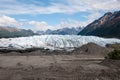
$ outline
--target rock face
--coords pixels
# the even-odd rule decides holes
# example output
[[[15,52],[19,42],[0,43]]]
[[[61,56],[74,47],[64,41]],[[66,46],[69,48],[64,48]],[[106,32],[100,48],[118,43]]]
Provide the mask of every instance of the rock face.
[[[30,36],[34,35],[34,32],[31,30],[19,29],[11,27],[1,26],[0,27],[0,38],[4,38],[15,37],[19,37],[26,36]]]
[[[91,35],[103,37],[113,37],[120,38],[120,11],[117,11],[113,13],[109,12],[107,13],[103,16],[97,20],[96,20],[87,26],[80,32],[79,31],[79,35]]]
[[[37,31],[37,34],[51,34],[64,35],[75,35],[79,33],[80,30],[81,32],[82,28],[80,27],[76,28],[65,28],[54,30],[49,30],[49,29],[45,31]]]

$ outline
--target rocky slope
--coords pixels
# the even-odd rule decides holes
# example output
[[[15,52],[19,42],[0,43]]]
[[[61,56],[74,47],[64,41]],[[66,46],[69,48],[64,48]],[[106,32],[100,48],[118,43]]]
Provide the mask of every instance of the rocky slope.
[[[87,26],[80,32],[79,31],[79,35],[91,35],[103,37],[111,37],[120,38],[120,11],[117,11],[113,13],[109,12],[107,13],[103,16],[97,20],[96,20]]]
[[[87,44],[86,44],[80,47],[75,49],[72,53],[74,54],[78,53],[77,54],[92,55],[101,56],[105,56],[111,51],[113,50],[111,49],[106,47],[102,47],[94,43],[89,43]]]

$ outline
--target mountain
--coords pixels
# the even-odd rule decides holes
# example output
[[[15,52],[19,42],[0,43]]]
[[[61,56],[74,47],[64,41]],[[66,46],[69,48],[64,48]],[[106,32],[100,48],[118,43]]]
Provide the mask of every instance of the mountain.
[[[37,31],[38,34],[51,34],[64,35],[75,35],[79,33],[80,30],[81,32],[82,28],[80,27],[76,28],[64,28],[55,30],[51,30],[49,29],[45,31]]]
[[[19,37],[26,36],[30,36],[34,35],[34,32],[32,30],[18,29],[13,27],[1,26],[0,27],[0,38],[4,38],[15,37]]]
[[[117,11],[113,13],[109,12],[107,13],[103,16],[97,20],[96,20],[87,26],[81,31],[80,31],[78,35],[91,35],[103,37],[115,38],[113,37],[118,38],[120,38],[120,11]]]

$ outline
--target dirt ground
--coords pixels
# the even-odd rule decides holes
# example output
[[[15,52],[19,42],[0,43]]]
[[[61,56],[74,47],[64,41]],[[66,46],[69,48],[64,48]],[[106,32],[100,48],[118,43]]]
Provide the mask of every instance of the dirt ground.
[[[106,65],[105,63],[107,63],[108,64],[110,61],[105,62],[105,60],[103,63],[104,57],[95,56],[85,55],[65,55],[61,54],[63,55],[50,55],[32,56],[9,56],[1,55],[0,58],[0,80],[120,80],[120,66],[118,66],[114,64]],[[116,64],[120,64],[120,60],[119,62],[118,60]]]

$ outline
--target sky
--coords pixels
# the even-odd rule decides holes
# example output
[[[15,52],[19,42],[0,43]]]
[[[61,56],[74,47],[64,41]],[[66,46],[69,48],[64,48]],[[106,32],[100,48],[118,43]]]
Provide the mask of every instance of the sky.
[[[44,31],[48,29],[52,29],[52,30],[69,27],[69,28],[76,27],[84,27],[95,20],[102,16],[107,12],[111,12],[118,11],[120,10],[120,0],[0,0],[0,26],[9,26],[19,28],[27,29],[31,29],[34,31],[40,31],[38,30]]]

